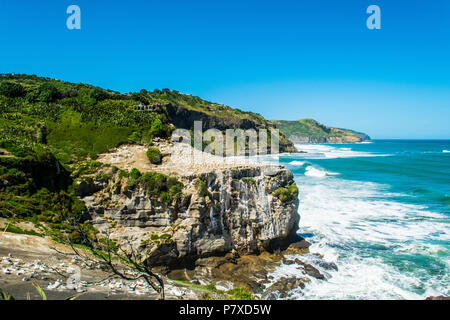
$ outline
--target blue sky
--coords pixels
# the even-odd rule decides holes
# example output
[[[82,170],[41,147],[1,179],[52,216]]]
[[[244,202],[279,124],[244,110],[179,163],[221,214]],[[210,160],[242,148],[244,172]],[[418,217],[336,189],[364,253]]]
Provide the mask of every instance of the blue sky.
[[[347,1],[297,0],[288,1],[236,0],[178,1],[173,0],[111,1],[73,0],[69,1],[1,0],[0,8],[0,73],[29,73],[75,82],[83,82],[124,92],[158,88],[169,88],[196,95],[208,100],[259,113],[270,119],[286,119],[313,118],[328,125],[364,131],[376,138],[450,138],[450,0]],[[366,8],[373,3],[381,7],[382,30],[368,30],[366,26]],[[82,30],[66,29],[66,9],[71,3],[81,7]]]

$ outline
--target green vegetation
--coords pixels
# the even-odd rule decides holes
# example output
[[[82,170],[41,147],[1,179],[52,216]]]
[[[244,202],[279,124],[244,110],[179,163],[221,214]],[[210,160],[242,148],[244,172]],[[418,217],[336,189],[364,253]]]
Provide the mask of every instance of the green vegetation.
[[[159,164],[161,164],[162,158],[162,157],[161,153],[159,149],[155,147],[150,147],[147,151],[147,156],[150,162],[150,163],[158,165]]]
[[[21,156],[38,148],[51,151],[59,161],[65,164],[77,161],[87,156],[94,159],[98,155],[124,142],[150,143],[153,137],[169,137],[172,128],[164,112],[139,112],[132,108],[140,102],[133,99],[133,95],[123,94],[83,84],[74,84],[50,79],[24,75],[0,75],[0,144],[6,149],[16,155]]]
[[[141,241],[141,245],[145,246],[148,245],[152,245],[150,246],[156,245],[158,248],[165,244],[168,244],[173,243],[174,240],[173,240],[171,235],[167,233],[166,233],[159,235],[154,233],[149,237],[151,238]]]
[[[242,288],[234,288],[232,289],[227,291],[227,295],[228,293],[231,297],[231,300],[255,300],[255,298],[252,294],[251,292],[246,289]]]
[[[295,182],[294,182],[287,188],[282,187],[278,188],[272,192],[272,195],[278,198],[284,203],[290,202],[293,201],[298,198],[298,195],[299,191],[297,186]]]
[[[31,230],[24,230],[17,226],[16,226],[9,224],[8,225],[4,231],[6,232],[18,234],[32,235],[35,236],[41,236],[41,234],[35,231]]]
[[[198,192],[201,197],[205,197],[211,194],[209,192],[207,186],[205,182],[198,178],[194,181],[194,185]]]
[[[256,182],[254,178],[250,177],[245,177],[241,178],[241,182],[242,181],[246,183],[252,183],[252,184]]]
[[[23,96],[25,92],[24,88],[20,84],[12,82],[6,81],[0,83],[0,95],[3,95],[10,98],[14,98]]]
[[[141,174],[139,170],[135,168],[134,168],[130,171],[129,176],[130,178],[134,180],[138,180],[141,176]]]
[[[120,173],[119,176],[121,175],[124,177],[128,176],[129,178],[126,184],[126,190],[133,190],[140,186],[146,189],[153,196],[158,198],[159,200],[168,205],[172,204],[175,201],[181,196],[183,187],[184,185],[174,177],[170,177],[160,173],[150,172],[142,174],[136,169],[132,169],[129,174],[124,174]]]

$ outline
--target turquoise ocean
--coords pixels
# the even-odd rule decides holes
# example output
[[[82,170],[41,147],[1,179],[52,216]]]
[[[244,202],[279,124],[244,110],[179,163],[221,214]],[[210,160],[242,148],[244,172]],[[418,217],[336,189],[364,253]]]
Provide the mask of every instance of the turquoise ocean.
[[[286,154],[280,155],[279,162],[292,171],[300,191],[299,212],[301,216],[299,234],[311,243],[310,254],[302,256],[302,260],[315,266],[327,277],[326,281],[311,278],[304,290],[294,289],[288,296],[293,299],[422,299],[428,296],[450,295],[450,141],[400,140],[376,140],[357,144],[321,145],[297,145],[298,149],[308,153]],[[293,265],[282,265],[274,273],[275,280],[280,277],[301,274]],[[324,261],[337,263],[338,271],[320,268],[320,259],[312,253],[322,254]]]

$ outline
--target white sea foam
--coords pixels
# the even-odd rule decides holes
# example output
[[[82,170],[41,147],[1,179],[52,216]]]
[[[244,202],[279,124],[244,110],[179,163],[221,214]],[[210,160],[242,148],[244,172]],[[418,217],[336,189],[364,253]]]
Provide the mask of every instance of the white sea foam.
[[[450,150],[444,150],[441,152],[446,153],[450,153]]]
[[[339,179],[314,179],[299,176],[296,180],[301,189],[299,210],[301,217],[299,233],[313,234],[313,238],[306,239],[312,243],[310,251],[322,253],[325,261],[334,262],[338,265],[339,271],[325,270],[314,263],[315,256],[311,254],[299,256],[319,269],[326,276],[327,281],[312,279],[303,290],[293,290],[288,297],[296,299],[422,299],[431,295],[449,295],[450,271],[450,262],[445,263],[441,273],[432,274],[425,267],[415,264],[414,259],[418,254],[435,256],[447,252],[445,247],[433,243],[450,241],[450,231],[447,224],[438,222],[447,219],[443,214],[430,211],[424,206],[398,202],[390,199],[388,186],[369,182],[350,181]],[[291,275],[304,276],[295,266],[282,265],[274,273],[275,280],[282,276]]]
[[[327,172],[319,169],[317,169],[311,166],[310,166],[306,168],[305,174],[306,176],[317,177],[325,177]]]
[[[389,156],[388,154],[380,154],[369,152],[355,151],[350,148],[346,147],[336,147],[328,145],[302,144],[296,144],[296,148],[301,151],[307,152],[303,154],[296,154],[296,157],[300,157],[306,159],[326,159],[345,158],[366,157]]]
[[[305,175],[308,176],[312,177],[316,177],[320,178],[332,175],[339,175],[339,173],[329,172],[322,169],[317,168],[312,166],[308,166],[305,170]]]

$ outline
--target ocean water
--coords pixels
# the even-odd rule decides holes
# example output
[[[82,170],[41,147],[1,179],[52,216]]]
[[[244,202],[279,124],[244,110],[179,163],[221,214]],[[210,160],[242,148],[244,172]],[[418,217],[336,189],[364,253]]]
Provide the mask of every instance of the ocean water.
[[[298,149],[308,153],[282,155],[278,161],[292,171],[300,190],[300,201],[299,212],[301,216],[299,234],[312,243],[311,254],[302,255],[301,259],[317,267],[326,277],[327,281],[312,279],[303,290],[294,289],[288,296],[292,299],[420,299],[435,295],[450,295],[450,141],[423,141],[378,140],[366,143],[342,145],[297,145]],[[302,274],[292,265],[282,265],[274,272],[275,280],[279,277]],[[325,270],[319,266],[319,259],[313,253],[321,253],[325,261],[337,263],[339,271]]]

